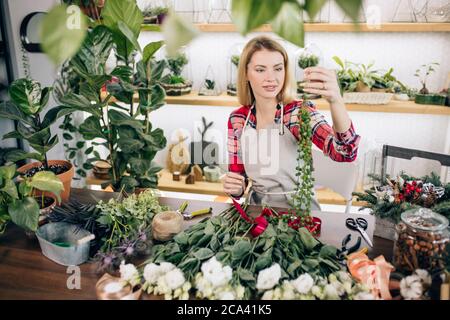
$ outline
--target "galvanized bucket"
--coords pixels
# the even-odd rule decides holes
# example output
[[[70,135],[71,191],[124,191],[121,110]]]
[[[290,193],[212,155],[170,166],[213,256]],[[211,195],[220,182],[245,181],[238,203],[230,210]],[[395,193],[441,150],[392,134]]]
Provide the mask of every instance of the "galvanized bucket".
[[[87,261],[89,257],[90,242],[95,236],[88,231],[71,224],[63,222],[57,222],[55,223],[48,223],[38,228],[36,235],[39,241],[43,255],[55,262],[64,266],[77,265],[81,264]]]

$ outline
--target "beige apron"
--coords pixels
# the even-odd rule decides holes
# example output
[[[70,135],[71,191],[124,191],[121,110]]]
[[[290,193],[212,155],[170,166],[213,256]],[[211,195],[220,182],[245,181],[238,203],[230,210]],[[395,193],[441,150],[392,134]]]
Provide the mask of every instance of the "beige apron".
[[[242,153],[241,156],[248,178],[252,180],[252,186],[249,193],[249,198],[250,204],[255,204],[259,205],[266,204],[275,207],[283,207],[287,208],[291,207],[290,202],[295,192],[297,178],[295,174],[297,165],[297,149],[298,143],[296,138],[287,127],[283,124],[284,114],[284,106],[281,104],[281,116],[278,126],[274,121],[266,127],[257,130],[247,125],[251,111],[250,110],[245,121],[240,140],[241,149]],[[317,201],[314,193],[311,205],[311,210],[320,210],[320,206]],[[302,165],[301,161],[298,165]]]

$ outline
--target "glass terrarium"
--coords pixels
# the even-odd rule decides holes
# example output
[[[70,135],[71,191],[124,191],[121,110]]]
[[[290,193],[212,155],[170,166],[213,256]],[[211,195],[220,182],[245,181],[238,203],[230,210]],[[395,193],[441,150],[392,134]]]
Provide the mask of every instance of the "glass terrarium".
[[[237,43],[231,47],[227,56],[227,94],[233,96],[237,96],[237,75],[239,62],[244,46],[245,45],[241,43]]]
[[[208,2],[207,19],[207,23],[229,23],[232,21],[231,14],[231,0],[209,0]]]
[[[166,95],[171,96],[176,96],[188,94],[192,91],[192,83],[190,74],[190,70],[188,65],[189,61],[189,56],[185,47],[181,48],[174,57],[170,57],[166,56],[166,60],[167,64],[166,69],[167,73],[163,76],[162,81],[162,85],[166,92]]]
[[[199,95],[208,96],[216,96],[220,95],[221,92],[219,86],[216,81],[216,79],[214,75],[213,69],[211,65],[209,65],[207,69],[203,83],[199,91]]]
[[[430,0],[427,2],[426,15],[425,13],[426,22],[449,22],[450,20],[450,2],[447,0]]]
[[[302,88],[304,80],[304,70],[309,67],[312,67],[321,65],[323,61],[323,55],[321,50],[315,43],[311,43],[302,48],[296,51],[295,56],[295,77],[297,85],[297,92],[302,98],[307,99],[316,99],[321,97],[315,94],[305,93]]]
[[[180,16],[189,21],[193,23],[204,23],[206,20],[208,5],[209,0],[173,0],[173,5],[174,11]]]

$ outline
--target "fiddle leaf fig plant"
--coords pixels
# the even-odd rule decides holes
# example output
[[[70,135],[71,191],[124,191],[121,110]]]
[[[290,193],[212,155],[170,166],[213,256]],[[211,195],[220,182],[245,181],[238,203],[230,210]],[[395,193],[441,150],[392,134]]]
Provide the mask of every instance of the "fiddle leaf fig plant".
[[[22,228],[31,231],[37,231],[40,209],[45,206],[43,202],[44,196],[44,191],[53,193],[60,202],[60,193],[64,188],[63,184],[60,180],[53,172],[47,171],[41,171],[30,177],[26,177],[19,183],[13,181],[17,174],[15,165],[0,166],[0,234],[4,232],[7,224],[11,221]],[[41,196],[36,198],[36,191],[41,191]]]
[[[52,88],[48,87],[42,88],[40,82],[26,78],[14,80],[9,89],[9,93],[11,101],[4,102],[0,104],[0,117],[18,121],[17,129],[4,135],[3,139],[13,138],[26,140],[36,152],[27,153],[21,150],[16,151],[14,155],[14,162],[28,158],[43,161],[44,169],[48,170],[48,165],[46,153],[54,147],[58,142],[58,138],[56,135],[52,136],[50,130],[50,126],[58,118],[64,114],[58,107],[50,109],[42,119],[40,114],[47,105]]]

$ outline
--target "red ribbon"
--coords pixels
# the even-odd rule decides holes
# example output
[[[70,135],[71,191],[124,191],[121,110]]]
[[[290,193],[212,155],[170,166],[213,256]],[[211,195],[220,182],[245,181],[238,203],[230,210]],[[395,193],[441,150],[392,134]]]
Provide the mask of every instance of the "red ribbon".
[[[252,222],[251,220],[245,212],[240,205],[235,199],[231,198],[233,202],[234,207],[235,207],[243,219],[250,223]]]
[[[270,208],[264,208],[259,216],[255,218],[253,223],[249,217],[242,208],[239,203],[232,198],[233,204],[243,219],[250,223],[256,224],[250,231],[253,237],[257,237],[263,233],[266,229],[268,225],[267,217],[274,215]],[[288,226],[296,230],[300,227],[305,227],[312,234],[317,237],[320,236],[321,226],[322,223],[320,218],[315,217],[311,217],[310,223],[304,223],[300,218],[295,216],[291,213],[287,211],[279,212],[280,215],[291,215],[296,218],[288,222]]]

